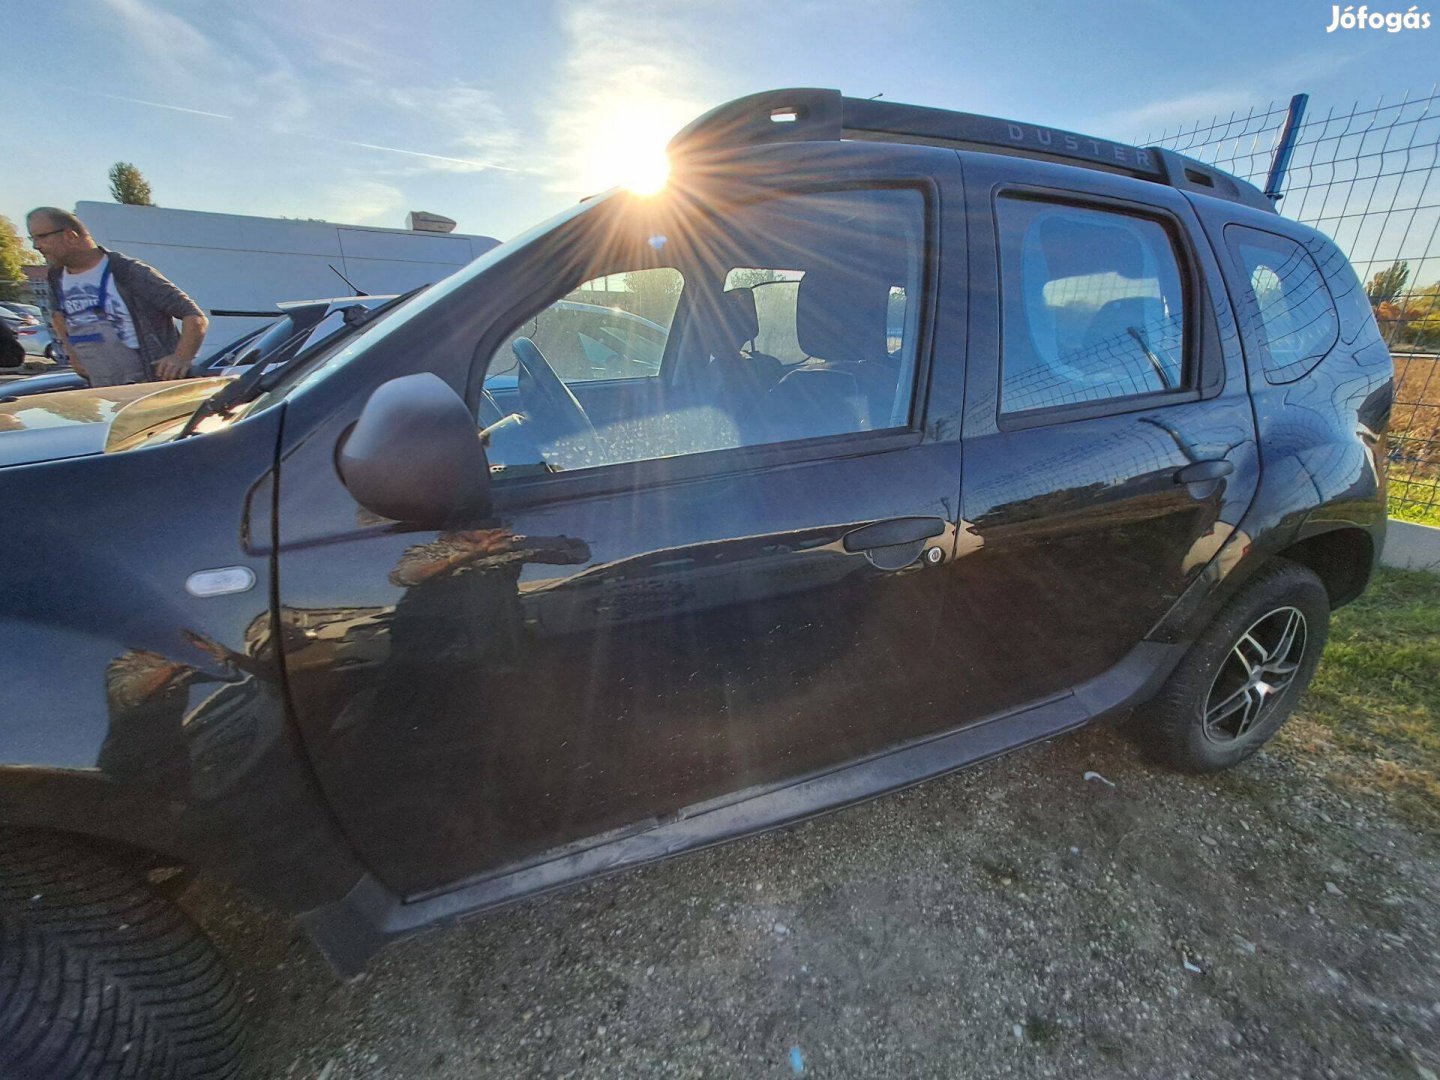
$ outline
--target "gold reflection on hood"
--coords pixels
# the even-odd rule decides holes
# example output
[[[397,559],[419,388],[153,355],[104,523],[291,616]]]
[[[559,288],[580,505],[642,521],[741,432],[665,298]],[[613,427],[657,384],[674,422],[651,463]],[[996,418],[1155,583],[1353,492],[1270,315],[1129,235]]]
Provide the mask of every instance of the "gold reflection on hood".
[[[37,394],[0,404],[0,432],[37,429],[75,424],[101,423],[110,421],[124,405],[155,392],[156,383],[143,383],[130,385]]]

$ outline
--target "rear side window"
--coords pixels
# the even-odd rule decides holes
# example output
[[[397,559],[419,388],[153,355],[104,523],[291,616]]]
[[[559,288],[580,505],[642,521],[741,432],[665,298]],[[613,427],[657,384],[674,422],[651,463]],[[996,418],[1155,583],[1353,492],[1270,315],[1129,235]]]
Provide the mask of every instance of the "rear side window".
[[[1334,302],[1316,263],[1302,246],[1293,240],[1247,227],[1231,225],[1226,230],[1227,243],[1247,288],[1245,325],[1247,344],[1260,358],[1266,380],[1274,385],[1295,381],[1313,369],[1337,341],[1339,324]]]
[[[1185,297],[1179,261],[1169,231],[1157,220],[1117,212],[1017,198],[1002,198],[998,210],[1001,257],[1003,340],[1001,412],[1012,413],[1174,391],[1185,384]]]

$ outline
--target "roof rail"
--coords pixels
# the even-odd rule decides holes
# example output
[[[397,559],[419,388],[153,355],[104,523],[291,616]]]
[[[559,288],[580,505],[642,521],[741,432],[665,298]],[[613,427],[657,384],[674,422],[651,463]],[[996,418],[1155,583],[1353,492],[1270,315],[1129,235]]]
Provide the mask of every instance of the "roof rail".
[[[901,142],[1026,156],[1117,172],[1189,191],[1194,191],[1274,212],[1274,206],[1255,186],[1211,166],[1160,147],[1142,148],[1058,129],[952,110],[846,97],[835,89],[795,88],[761,92],[734,100],[702,114],[676,134],[667,148],[675,156],[777,142],[857,140]]]

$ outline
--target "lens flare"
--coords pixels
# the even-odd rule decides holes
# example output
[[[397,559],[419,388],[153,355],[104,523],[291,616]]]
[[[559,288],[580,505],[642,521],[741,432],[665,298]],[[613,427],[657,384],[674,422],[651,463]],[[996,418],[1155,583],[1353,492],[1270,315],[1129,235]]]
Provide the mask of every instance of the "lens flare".
[[[632,193],[644,196],[657,194],[667,185],[670,172],[670,161],[663,151],[658,152],[643,152],[638,154],[628,169],[622,185]]]
[[[639,95],[619,98],[598,98],[585,112],[585,123],[577,126],[577,138],[574,150],[580,187],[589,192],[618,185],[635,194],[653,195],[665,188],[670,175],[670,162],[664,150],[671,136],[685,121],[676,117],[675,103]]]

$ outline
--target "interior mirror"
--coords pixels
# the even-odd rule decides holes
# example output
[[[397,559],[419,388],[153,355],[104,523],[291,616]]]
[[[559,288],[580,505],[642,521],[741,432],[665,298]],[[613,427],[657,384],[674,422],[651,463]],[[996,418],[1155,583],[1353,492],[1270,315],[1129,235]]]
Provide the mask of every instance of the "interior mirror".
[[[439,529],[465,519],[488,516],[490,510],[490,478],[488,461],[474,420],[461,397],[440,378],[427,372],[389,380],[372,392],[357,421],[339,447],[337,465],[344,484],[359,504],[378,515],[411,524]]]

